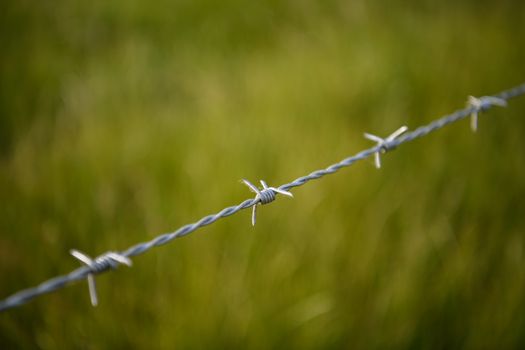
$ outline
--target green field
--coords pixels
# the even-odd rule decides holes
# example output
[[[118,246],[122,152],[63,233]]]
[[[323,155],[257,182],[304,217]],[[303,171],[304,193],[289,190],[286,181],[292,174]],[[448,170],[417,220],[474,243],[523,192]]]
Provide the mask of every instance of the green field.
[[[468,95],[490,95],[525,81],[525,5],[524,1],[238,1],[46,1],[6,0],[0,13],[0,299],[80,266],[68,253],[73,247],[94,257],[109,250],[123,250],[253,196],[239,179],[265,180],[273,187],[326,166],[372,145],[362,132],[386,136],[404,123],[412,129],[464,106]],[[230,349],[234,348],[333,349],[517,349],[525,347],[525,100],[525,96],[481,115],[478,133],[471,133],[467,119],[383,155],[383,168],[377,171],[371,158],[333,175],[292,190],[294,198],[279,197],[273,204],[259,208],[257,226],[251,227],[249,209],[133,259],[134,265],[96,277],[100,306],[92,308],[85,281],[0,314],[0,349]]]

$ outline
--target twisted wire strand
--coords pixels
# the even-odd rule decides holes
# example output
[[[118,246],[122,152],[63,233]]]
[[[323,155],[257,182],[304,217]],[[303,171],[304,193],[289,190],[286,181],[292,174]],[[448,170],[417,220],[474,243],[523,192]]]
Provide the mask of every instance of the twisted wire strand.
[[[426,125],[392,139],[387,140],[383,143],[359,152],[352,156],[344,159],[323,169],[314,171],[309,174],[277,187],[278,190],[285,191],[304,185],[308,182],[336,172],[358,161],[363,160],[379,152],[391,150],[402,144],[427,135],[450,124],[466,118],[475,113],[486,111],[498,104],[492,103],[488,100],[476,106],[469,106],[437,119]],[[108,264],[107,253],[93,259],[97,261],[104,261],[103,268],[99,266],[82,266],[65,275],[59,276],[48,280],[35,287],[26,289],[15,293],[0,302],[0,312],[19,306],[38,296],[58,290],[73,282],[86,278],[90,275],[102,273],[115,269],[117,264]],[[261,198],[251,198],[233,206],[227,207],[216,213],[204,217],[193,223],[185,225],[173,232],[162,234],[149,241],[139,243],[121,252],[115,253],[125,258],[130,258],[141,254],[151,249],[168,243],[175,239],[186,235],[200,228],[211,224],[219,220],[256,205],[260,202]],[[496,98],[506,101],[525,94],[525,83],[488,97]],[[274,191],[273,196],[278,193]]]

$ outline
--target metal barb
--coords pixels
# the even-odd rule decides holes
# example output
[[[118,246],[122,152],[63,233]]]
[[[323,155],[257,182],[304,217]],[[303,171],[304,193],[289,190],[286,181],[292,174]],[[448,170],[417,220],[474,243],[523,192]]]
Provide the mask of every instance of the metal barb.
[[[364,137],[372,141],[376,142],[378,147],[379,147],[378,151],[374,153],[375,161],[375,165],[377,169],[381,168],[381,164],[380,153],[385,153],[393,148],[388,144],[408,130],[408,126],[402,126],[390,135],[384,139],[375,135],[367,133],[364,133]]]
[[[507,101],[502,98],[491,96],[485,96],[477,98],[473,96],[468,96],[467,106],[473,108],[471,115],[471,121],[470,125],[473,132],[477,132],[478,122],[478,116],[480,112],[487,108],[495,105],[503,107],[507,107]]]
[[[98,306],[98,300],[96,290],[96,285],[94,277],[95,273],[101,272],[111,267],[114,268],[116,263],[131,266],[133,262],[129,258],[123,255],[113,252],[108,252],[100,256],[93,260],[92,258],[85,254],[79,251],[73,249],[69,251],[71,255],[83,263],[91,269],[91,271],[87,276],[90,298],[92,306]]]
[[[287,191],[277,188],[268,186],[265,181],[261,180],[259,181],[263,187],[262,191],[246,179],[242,179],[243,183],[250,188],[252,192],[256,193],[254,200],[255,201],[252,207],[252,226],[255,226],[256,222],[256,217],[257,205],[261,204],[262,205],[267,204],[275,200],[276,196],[276,193],[288,196],[293,198],[293,194],[291,192]]]

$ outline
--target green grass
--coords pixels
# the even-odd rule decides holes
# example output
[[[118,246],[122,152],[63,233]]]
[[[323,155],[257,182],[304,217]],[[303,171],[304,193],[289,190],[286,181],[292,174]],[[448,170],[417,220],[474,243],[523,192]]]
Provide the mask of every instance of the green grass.
[[[361,136],[365,131],[384,136],[406,123],[411,129],[464,106],[467,96],[490,94],[525,81],[525,7],[521,1],[388,1],[269,1],[265,3],[234,1],[119,1],[96,3],[76,1],[38,2],[8,1],[0,16],[0,202],[0,298],[80,266],[67,252],[73,247],[93,256],[111,250],[119,250],[176,228],[252,196],[239,179],[265,180],[273,187],[339,160],[372,144]],[[472,134],[466,120],[384,155],[382,170],[375,170],[372,159],[293,191],[295,199],[282,198],[258,210],[258,226],[252,228],[247,210],[134,259],[134,266],[97,277],[100,306],[91,308],[86,283],[78,283],[0,315],[0,349],[254,348],[522,348],[525,344],[525,164],[523,152],[525,97],[481,116],[478,134]]]

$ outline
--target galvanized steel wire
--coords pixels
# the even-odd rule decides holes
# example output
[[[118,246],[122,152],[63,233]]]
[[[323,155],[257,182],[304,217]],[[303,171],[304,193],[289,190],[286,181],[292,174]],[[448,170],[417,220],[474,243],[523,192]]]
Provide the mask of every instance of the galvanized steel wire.
[[[267,204],[275,200],[277,194],[282,194],[292,197],[290,190],[303,185],[308,182],[336,172],[357,162],[373,155],[376,157],[376,167],[380,167],[380,154],[386,153],[402,144],[424,136],[445,126],[471,116],[471,128],[476,132],[479,113],[486,111],[495,106],[506,106],[506,102],[515,97],[525,94],[525,83],[508,90],[503,91],[495,95],[476,98],[470,96],[468,106],[409,132],[404,126],[385,139],[366,133],[367,138],[377,142],[376,146],[364,150],[350,157],[344,159],[323,169],[314,171],[309,174],[277,187],[270,187],[262,180],[263,189],[259,189],[245,179],[244,183],[257,195],[253,198],[247,199],[236,205],[225,208],[214,214],[208,215],[193,223],[185,225],[173,232],[162,234],[149,241],[140,243],[120,252],[107,252],[93,259],[82,253],[72,250],[71,253],[85,264],[67,274],[50,279],[33,288],[22,290],[0,301],[0,312],[19,306],[40,295],[53,292],[64,287],[72,282],[88,278],[92,303],[96,306],[97,301],[94,280],[94,275],[113,270],[120,264],[131,266],[131,257],[137,256],[155,247],[163,245],[175,239],[186,235],[200,228],[211,224],[222,218],[227,217],[247,208],[253,207],[252,218],[252,224],[255,224],[255,208],[259,205]]]

